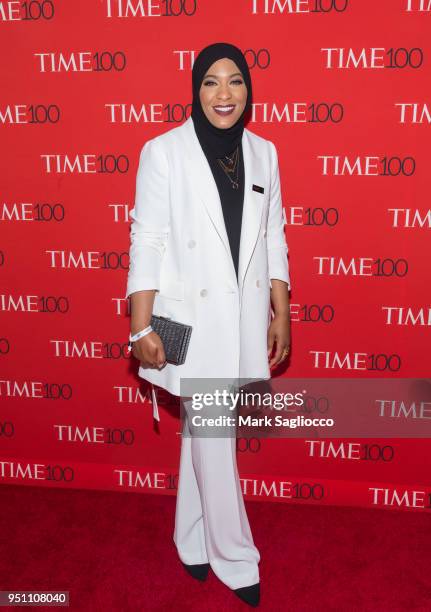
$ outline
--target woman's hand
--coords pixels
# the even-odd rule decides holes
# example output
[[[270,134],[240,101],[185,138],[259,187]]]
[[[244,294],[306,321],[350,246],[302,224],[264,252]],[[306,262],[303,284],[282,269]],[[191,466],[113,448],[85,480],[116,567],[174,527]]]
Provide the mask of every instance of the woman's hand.
[[[143,367],[154,367],[161,368],[166,362],[166,357],[163,345],[160,337],[154,330],[132,344],[132,355],[141,362]],[[154,302],[155,294],[155,290],[141,290],[131,294],[131,334],[133,335],[150,325]]]
[[[141,363],[143,367],[149,367],[160,368],[166,364],[166,357],[163,345],[160,337],[154,330],[137,341],[132,344],[132,353]]]
[[[268,329],[268,360],[274,348],[274,343],[276,343],[276,351],[269,363],[270,368],[282,362],[287,356],[290,349],[290,304],[288,286],[288,282],[278,279],[271,279],[272,288],[270,294],[274,312],[274,317]]]
[[[268,352],[269,366],[270,368],[282,362],[287,356],[290,349],[290,320],[288,315],[275,315],[268,329]],[[270,356],[274,347],[274,343],[276,343],[276,348],[274,356],[270,360]]]

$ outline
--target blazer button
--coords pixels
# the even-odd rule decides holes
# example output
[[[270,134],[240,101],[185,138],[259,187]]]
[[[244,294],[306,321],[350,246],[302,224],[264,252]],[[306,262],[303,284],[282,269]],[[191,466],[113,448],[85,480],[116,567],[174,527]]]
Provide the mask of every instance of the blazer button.
[[[207,291],[206,289],[202,289],[200,292],[200,294],[203,298],[204,297],[207,295]]]
[[[266,229],[265,231],[264,229],[263,236],[264,237],[266,237],[267,233]]]
[[[256,280],[256,287],[260,287],[260,281],[258,280]]]
[[[196,244],[195,240],[190,240],[188,243],[188,247],[190,248],[194,248],[196,245]]]

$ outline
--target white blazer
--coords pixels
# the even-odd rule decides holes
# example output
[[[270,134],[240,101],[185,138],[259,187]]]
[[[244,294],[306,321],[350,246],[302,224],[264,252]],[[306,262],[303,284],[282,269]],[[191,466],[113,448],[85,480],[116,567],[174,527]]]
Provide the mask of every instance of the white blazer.
[[[130,258],[126,297],[134,292],[146,289],[156,289],[153,314],[167,316],[193,327],[185,363],[179,366],[168,363],[160,369],[139,367],[139,376],[179,397],[181,378],[224,378],[236,380],[240,378],[271,379],[267,353],[267,331],[271,318],[270,289],[272,279],[284,280],[290,286],[287,244],[284,231],[286,220],[282,203],[277,151],[274,144],[245,128],[242,137],[245,177],[244,201],[240,244],[238,282],[233,263],[218,190],[209,165],[196,135],[191,116],[184,123],[146,142],[141,151],[137,174],[135,206],[131,211]],[[159,419],[155,394],[152,386],[154,417]],[[264,188],[264,193],[254,190],[253,185]]]

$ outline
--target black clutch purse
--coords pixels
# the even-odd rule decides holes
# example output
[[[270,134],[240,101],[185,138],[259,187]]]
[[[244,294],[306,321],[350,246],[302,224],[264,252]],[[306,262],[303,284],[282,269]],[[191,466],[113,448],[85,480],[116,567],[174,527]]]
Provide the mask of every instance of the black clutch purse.
[[[192,330],[192,326],[175,321],[167,317],[152,315],[151,320],[151,325],[153,329],[160,337],[162,341],[166,357],[167,362],[177,365],[184,364],[190,340]]]

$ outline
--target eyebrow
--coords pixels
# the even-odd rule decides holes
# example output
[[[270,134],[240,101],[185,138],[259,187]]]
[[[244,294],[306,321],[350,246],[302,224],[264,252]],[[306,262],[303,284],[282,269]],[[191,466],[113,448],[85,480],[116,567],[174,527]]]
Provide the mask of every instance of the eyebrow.
[[[238,75],[242,77],[242,74],[239,72],[237,72],[232,74],[228,77],[230,78]],[[203,77],[206,78],[211,77],[218,78],[220,78],[216,76],[218,75],[208,74],[207,74]]]

